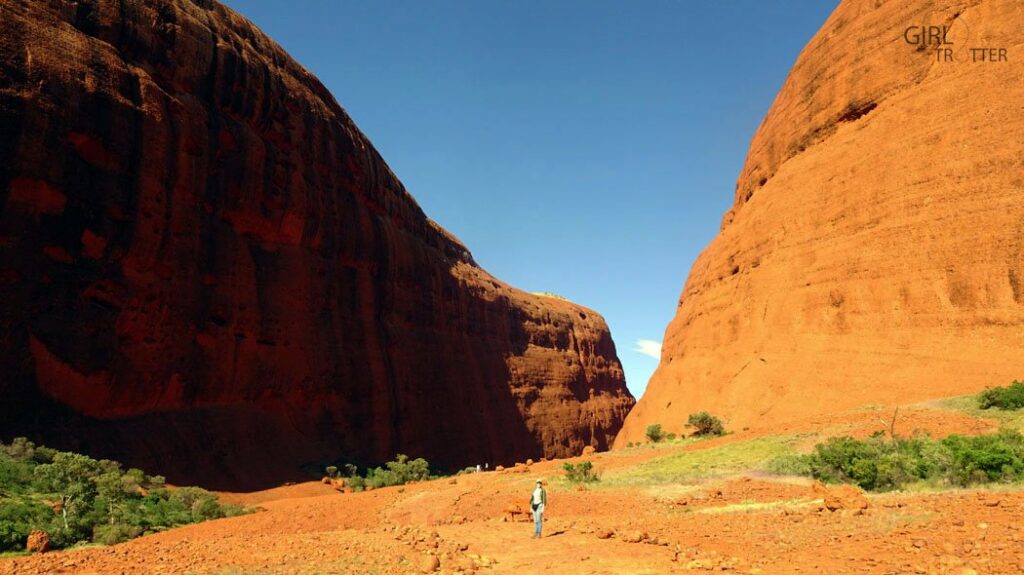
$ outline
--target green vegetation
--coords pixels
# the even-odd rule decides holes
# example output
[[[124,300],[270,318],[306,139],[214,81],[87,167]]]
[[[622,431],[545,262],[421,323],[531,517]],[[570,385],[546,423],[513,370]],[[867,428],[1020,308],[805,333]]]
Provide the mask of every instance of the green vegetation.
[[[721,420],[705,411],[690,414],[688,420],[687,425],[695,428],[694,435],[701,436],[720,436],[725,434],[724,426]]]
[[[791,445],[798,439],[794,436],[771,436],[735,442],[699,450],[679,450],[671,454],[655,458],[637,466],[605,471],[601,485],[654,485],[689,482],[706,478],[743,472],[765,470],[770,461],[792,451]],[[691,440],[683,445],[687,448],[699,442]]]
[[[831,438],[817,445],[812,453],[800,456],[786,456],[775,459],[769,467],[773,471],[806,475],[831,483],[854,483],[866,490],[885,491],[903,488],[911,484],[923,482],[960,487],[984,483],[1017,481],[1024,477],[1024,435],[1014,430],[1004,430],[994,434],[968,437],[953,435],[941,440],[920,436],[907,439],[886,439],[881,432],[863,440],[847,437]]]
[[[1012,429],[1024,432],[1024,410],[983,409],[979,407],[978,394],[943,399],[925,403],[925,407],[948,409],[958,411],[979,419],[993,419],[999,421],[999,428]]]
[[[346,484],[354,490],[359,491],[369,488],[378,488],[397,485],[403,485],[416,481],[422,481],[432,478],[428,462],[422,458],[410,460],[407,455],[398,454],[395,460],[384,464],[386,466],[367,469],[365,476],[360,476],[356,467],[350,464],[343,466],[347,475]]]
[[[552,298],[570,302],[571,300],[561,295],[549,292],[533,292],[532,296],[533,295]]]
[[[655,442],[660,442],[664,437],[664,433],[661,424],[655,423],[656,424],[649,425],[646,429],[646,436],[650,441]]]
[[[673,441],[677,438],[677,434],[673,433],[668,433],[665,438],[669,441]]]
[[[996,387],[986,389],[977,396],[978,404],[981,409],[986,409],[997,408],[1003,410],[1018,410],[1024,408],[1024,382],[1015,380],[1012,384],[1006,387]]]
[[[592,483],[600,480],[593,468],[593,463],[589,461],[585,461],[576,465],[569,463],[564,463],[563,468],[565,472],[566,479],[572,483]]]
[[[29,531],[37,529],[47,532],[54,548],[62,548],[88,541],[105,544],[117,543],[137,536],[191,523],[244,513],[240,507],[220,504],[213,493],[194,487],[167,489],[163,477],[146,475],[139,469],[123,470],[121,464],[107,460],[96,460],[84,455],[37,446],[23,438],[17,438],[10,445],[0,444],[0,552],[23,550]]]

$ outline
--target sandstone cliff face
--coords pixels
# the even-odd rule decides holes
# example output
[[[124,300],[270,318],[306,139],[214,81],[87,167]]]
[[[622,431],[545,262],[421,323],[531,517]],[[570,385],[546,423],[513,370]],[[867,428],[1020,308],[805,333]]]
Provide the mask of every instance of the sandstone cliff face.
[[[290,477],[302,463],[343,456],[371,462],[403,452],[449,466],[575,454],[586,444],[608,445],[633,403],[606,325],[597,313],[574,304],[518,291],[483,272],[460,243],[426,217],[371,145],[323,86],[253,25],[227,8],[208,0],[0,0],[0,398],[0,436],[29,435],[47,443],[120,459],[180,481],[222,488],[248,488]]]
[[[869,404],[898,403],[971,392],[1024,377],[1024,49],[1021,34],[1024,12],[1019,2],[987,0],[943,2],[844,1],[803,51],[751,143],[747,162],[738,180],[735,203],[723,219],[721,232],[694,264],[665,337],[661,362],[644,396],[628,418],[617,444],[642,439],[646,425],[657,421],[673,430],[683,427],[688,413],[705,408],[729,419],[733,429],[761,421]],[[908,26],[947,26],[953,61],[939,61],[934,45],[918,49],[903,38]],[[1005,48],[1006,61],[972,62],[971,48]]]

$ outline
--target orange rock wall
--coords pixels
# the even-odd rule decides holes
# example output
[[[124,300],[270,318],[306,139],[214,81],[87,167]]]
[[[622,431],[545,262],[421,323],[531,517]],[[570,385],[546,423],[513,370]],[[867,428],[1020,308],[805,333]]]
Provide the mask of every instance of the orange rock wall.
[[[243,17],[209,0],[0,0],[0,378],[0,437],[27,435],[53,445],[121,459],[178,482],[197,482],[216,488],[249,488],[293,477],[301,464],[344,456],[371,463],[404,452],[448,467],[575,454],[585,445],[608,446],[632,404],[607,326],[597,312],[557,299],[529,295],[491,277],[476,265],[464,246],[427,218],[375,150],[322,84]]]
[[[659,421],[669,430],[683,429],[688,413],[707,408],[737,428],[764,421],[869,404],[901,403],[972,392],[1024,378],[1024,36],[1024,4],[1011,0],[932,2],[863,1],[843,1],[800,55],[752,141],[745,166],[738,180],[734,205],[724,217],[721,232],[694,263],[665,336],[661,361],[643,397],[629,416],[617,444],[642,439],[646,426]],[[939,61],[934,46],[909,45],[904,36],[909,26],[945,26],[954,61]],[[973,62],[970,47],[1004,48],[1006,61]]]

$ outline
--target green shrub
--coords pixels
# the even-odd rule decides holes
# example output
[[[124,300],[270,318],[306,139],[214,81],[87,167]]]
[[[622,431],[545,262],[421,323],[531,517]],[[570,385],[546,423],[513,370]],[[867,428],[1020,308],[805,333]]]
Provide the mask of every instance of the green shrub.
[[[0,551],[15,551],[23,549],[31,529],[49,528],[54,518],[54,514],[50,507],[36,501],[18,498],[19,499],[0,499]]]
[[[1024,408],[1024,382],[1015,380],[1012,384],[1006,387],[999,387],[989,388],[985,390],[978,395],[978,401],[980,409],[985,409],[996,408],[1006,410],[1016,410]]]
[[[411,482],[431,479],[429,464],[424,458],[419,458],[410,460],[407,455],[398,454],[394,461],[388,462],[382,467],[367,469],[365,476],[360,476],[355,466],[347,464],[343,467],[349,475],[345,483],[355,491],[361,491],[367,488],[378,488],[397,485],[403,485]],[[475,471],[475,466],[463,471]]]
[[[687,425],[695,428],[694,435],[701,436],[713,435],[718,436],[725,434],[724,426],[721,420],[705,411],[689,414]]]
[[[563,468],[565,472],[566,479],[573,483],[589,483],[599,481],[599,478],[593,468],[593,463],[589,461],[585,461],[575,465],[571,463],[564,463]]]
[[[677,435],[674,433],[669,433],[666,435],[666,439],[669,441],[673,441],[676,439]]]
[[[326,476],[332,479],[336,477],[338,473],[338,467],[331,465],[325,468]]]
[[[211,492],[192,487],[169,490],[164,488],[165,480],[160,476],[148,477],[139,469],[124,470],[119,463],[107,460],[96,460],[81,454],[52,450],[20,438],[7,445],[0,444],[0,552],[18,550],[23,547],[28,534],[33,528],[48,532],[53,547],[60,548],[91,540],[106,544],[120,542],[141,534],[204,520],[240,514],[244,511],[236,506],[222,506]]]
[[[366,482],[362,476],[356,475],[346,479],[346,484],[350,487],[355,491],[362,491],[365,487]]]
[[[801,456],[784,456],[773,461],[768,467],[775,473],[801,473],[829,483],[854,483],[866,490],[883,491],[897,489],[919,481],[930,481],[946,485],[965,486],[993,482],[1008,482],[1024,478],[1024,436],[1015,431],[1005,430],[996,434],[968,437],[953,435],[939,441],[923,436],[906,439],[887,439],[881,432],[862,440],[846,437],[831,438],[817,445],[812,453]]]
[[[115,524],[104,524],[95,526],[93,530],[93,541],[105,545],[114,545],[137,537],[142,535],[142,530],[139,526],[134,526]]]
[[[811,475],[811,470],[806,457],[801,455],[788,453],[777,457],[769,461],[767,468],[769,472],[779,475],[798,475],[807,476]]]
[[[655,442],[659,442],[664,438],[664,433],[660,424],[656,423],[648,426],[646,430],[646,437],[651,441]]]

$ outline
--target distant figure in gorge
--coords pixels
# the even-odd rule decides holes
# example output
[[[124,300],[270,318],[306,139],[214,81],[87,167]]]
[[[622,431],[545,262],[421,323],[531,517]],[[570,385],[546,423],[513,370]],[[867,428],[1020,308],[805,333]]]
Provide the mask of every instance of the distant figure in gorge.
[[[532,538],[541,538],[543,513],[546,505],[546,492],[543,487],[543,481],[539,478],[536,482],[536,486],[532,494],[531,501],[531,508],[533,512],[535,527],[535,532]]]

